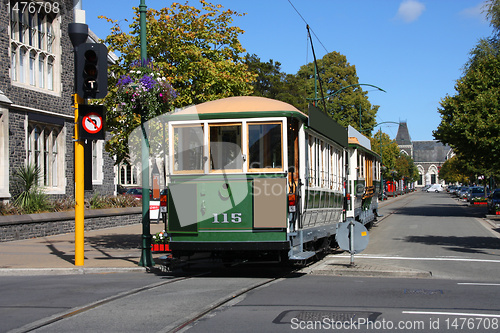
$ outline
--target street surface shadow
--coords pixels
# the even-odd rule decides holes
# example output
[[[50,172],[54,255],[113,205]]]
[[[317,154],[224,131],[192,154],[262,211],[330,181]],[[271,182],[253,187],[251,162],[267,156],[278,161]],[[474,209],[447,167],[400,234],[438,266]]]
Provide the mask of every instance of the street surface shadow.
[[[395,212],[395,214],[402,215],[414,216],[437,217],[464,217],[481,218],[485,216],[487,211],[485,207],[480,206],[476,206],[451,204],[430,204],[423,206],[408,207],[404,207],[398,208]]]
[[[500,249],[500,243],[497,238],[491,237],[465,236],[467,237],[447,236],[438,236],[429,235],[425,236],[409,236],[404,239],[408,242],[420,243],[428,245],[439,245],[447,248],[453,251],[467,253],[475,253],[492,254],[484,250],[496,250]]]
[[[115,235],[106,235],[89,237],[85,237],[85,242],[91,246],[95,248],[110,249],[141,249],[141,235],[135,234],[117,234]]]

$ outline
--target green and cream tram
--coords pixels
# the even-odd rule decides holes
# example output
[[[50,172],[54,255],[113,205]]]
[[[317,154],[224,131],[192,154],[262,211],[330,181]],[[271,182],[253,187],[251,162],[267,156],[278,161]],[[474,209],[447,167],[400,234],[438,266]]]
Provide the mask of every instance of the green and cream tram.
[[[336,225],[346,219],[344,205],[348,147],[347,130],[316,109],[311,109],[308,116],[287,103],[265,97],[232,97],[200,104],[168,115],[169,143],[169,188],[168,231],[172,256],[177,257],[204,252],[226,260],[241,259],[304,260],[329,247],[334,240]]]

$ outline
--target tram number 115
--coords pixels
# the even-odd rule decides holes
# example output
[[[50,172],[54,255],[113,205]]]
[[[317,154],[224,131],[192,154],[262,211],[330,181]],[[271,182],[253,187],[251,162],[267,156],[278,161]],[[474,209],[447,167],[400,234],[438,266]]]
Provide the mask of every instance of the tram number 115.
[[[232,213],[229,217],[228,215],[230,214],[224,213],[220,214],[213,214],[213,216],[214,218],[212,223],[241,223],[242,221],[242,213]],[[230,216],[231,220],[229,222],[229,218]]]

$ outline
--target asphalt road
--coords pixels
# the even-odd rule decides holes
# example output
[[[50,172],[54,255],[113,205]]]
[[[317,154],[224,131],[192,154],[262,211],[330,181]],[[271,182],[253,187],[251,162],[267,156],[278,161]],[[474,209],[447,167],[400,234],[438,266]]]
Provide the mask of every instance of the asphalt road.
[[[370,233],[370,243],[364,252],[360,254],[360,258],[369,258],[373,261],[380,257],[386,262],[432,272],[432,276],[436,278],[453,279],[464,279],[474,281],[500,281],[500,228],[494,228],[483,219],[487,209],[483,206],[471,206],[446,193],[435,193],[418,192],[403,197],[385,208],[381,209],[386,216],[377,227],[373,228]]]

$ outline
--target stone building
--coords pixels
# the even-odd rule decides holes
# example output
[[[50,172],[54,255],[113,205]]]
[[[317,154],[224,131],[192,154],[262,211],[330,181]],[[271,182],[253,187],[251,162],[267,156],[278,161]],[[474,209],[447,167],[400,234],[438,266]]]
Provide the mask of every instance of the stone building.
[[[439,179],[439,170],[445,161],[453,156],[453,151],[448,145],[444,145],[440,142],[435,140],[427,141],[412,141],[409,132],[406,122],[400,122],[397,134],[395,139],[401,152],[408,155],[413,158],[420,175],[419,179],[415,185],[418,186],[423,186],[438,183],[445,183]]]
[[[47,194],[55,196],[74,196],[74,110],[72,106],[72,95],[74,87],[74,68],[73,47],[68,35],[68,24],[74,21],[73,0],[45,1],[28,2],[31,6],[24,6],[22,1],[10,0],[0,2],[0,201],[11,199],[15,191],[13,172],[17,169],[28,164],[35,164],[41,169],[42,175],[41,183],[44,187]],[[104,141],[88,142],[88,146],[92,153],[92,179],[94,191],[103,194],[112,194],[114,189],[113,159],[104,153]]]

